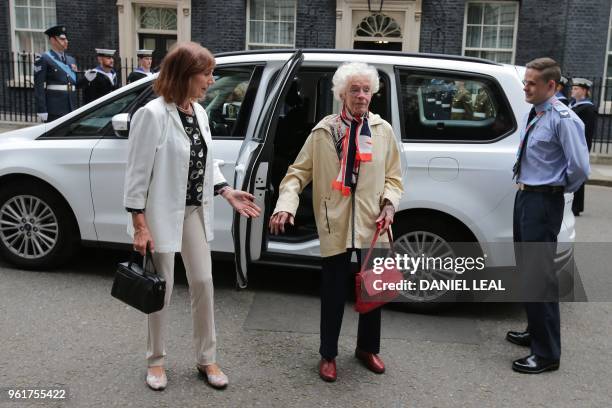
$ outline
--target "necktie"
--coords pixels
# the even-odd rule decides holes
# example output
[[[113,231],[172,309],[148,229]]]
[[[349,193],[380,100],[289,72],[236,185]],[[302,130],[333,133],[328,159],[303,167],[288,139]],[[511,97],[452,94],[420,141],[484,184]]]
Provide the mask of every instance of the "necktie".
[[[516,163],[514,164],[513,169],[513,178],[517,180],[520,174],[521,160],[524,153],[526,149],[529,133],[530,127],[526,133],[522,141]],[[526,127],[529,127],[529,123],[535,118],[536,112],[535,108],[532,108],[529,114],[527,122]]]

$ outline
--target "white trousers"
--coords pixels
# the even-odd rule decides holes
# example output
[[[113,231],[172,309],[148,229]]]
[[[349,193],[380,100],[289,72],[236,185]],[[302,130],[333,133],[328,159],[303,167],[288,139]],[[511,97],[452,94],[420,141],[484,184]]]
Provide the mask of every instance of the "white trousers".
[[[196,362],[202,365],[208,365],[216,362],[216,336],[215,332],[212,269],[209,244],[206,239],[203,223],[202,216],[195,206],[186,206],[185,217],[183,228],[181,254],[185,268],[189,287],[193,325],[193,338]],[[162,275],[166,282],[166,291],[164,308],[159,311],[148,315],[147,363],[149,367],[163,365],[166,354],[165,345],[165,336],[167,313],[167,308],[171,297],[174,280],[174,263],[175,253],[160,253],[154,252],[153,261],[158,273]]]

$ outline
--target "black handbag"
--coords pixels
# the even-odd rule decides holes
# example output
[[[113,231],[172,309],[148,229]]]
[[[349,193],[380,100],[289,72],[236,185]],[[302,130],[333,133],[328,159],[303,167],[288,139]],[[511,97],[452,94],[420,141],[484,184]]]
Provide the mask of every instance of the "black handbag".
[[[128,262],[119,263],[117,267],[111,292],[112,296],[137,309],[147,314],[153,313],[162,309],[164,305],[166,286],[166,282],[156,271],[148,244],[142,267],[138,264],[134,262],[136,257],[135,251]],[[153,268],[147,269],[147,260]]]

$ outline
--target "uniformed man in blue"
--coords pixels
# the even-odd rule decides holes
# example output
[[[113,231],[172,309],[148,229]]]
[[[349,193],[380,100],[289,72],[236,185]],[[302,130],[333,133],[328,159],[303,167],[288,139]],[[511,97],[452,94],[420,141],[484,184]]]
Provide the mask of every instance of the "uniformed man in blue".
[[[584,78],[573,78],[571,92],[572,101],[569,106],[578,116],[583,122],[585,126],[585,135],[587,147],[590,151],[592,146],[592,142],[598,116],[598,112],[591,99],[591,94],[592,82]],[[574,199],[572,203],[572,211],[575,216],[579,216],[584,210],[584,183],[574,194]]]
[[[141,49],[137,51],[138,63],[138,67],[131,73],[129,75],[127,79],[127,83],[130,83],[151,75],[154,74],[151,72],[152,58],[152,54],[153,50]]]
[[[65,53],[68,47],[68,43],[66,27],[62,25],[58,25],[49,28],[44,32],[49,38],[51,49],[37,57],[34,63],[34,86],[37,116],[44,122],[50,122],[74,110],[77,106],[76,92],[77,76],[77,68],[75,59]]]
[[[115,50],[95,48],[99,65],[96,68],[85,71],[84,78],[79,81],[79,85],[83,88],[83,93],[84,103],[88,103],[111,92],[119,87],[117,75],[113,68],[114,66],[114,58]]]
[[[558,297],[558,282],[554,265],[557,236],[560,230],[564,211],[564,192],[575,192],[586,179],[590,171],[589,155],[584,136],[584,125],[574,112],[555,97],[557,83],[561,77],[559,65],[551,58],[539,58],[528,63],[524,79],[525,100],[533,106],[522,127],[521,141],[518,150],[514,173],[518,188],[514,206],[514,238],[518,271],[524,280],[524,287],[552,296],[534,299],[543,301],[525,303],[528,323],[526,332],[507,332],[507,341],[532,348],[529,356],[513,361],[512,369],[522,373],[539,373],[559,368],[561,350],[560,337],[560,321]]]
[[[557,84],[556,89],[556,93],[555,95],[559,101],[566,105],[569,105],[569,100],[565,94],[565,88],[567,87],[568,83],[568,79],[563,76],[561,76]]]

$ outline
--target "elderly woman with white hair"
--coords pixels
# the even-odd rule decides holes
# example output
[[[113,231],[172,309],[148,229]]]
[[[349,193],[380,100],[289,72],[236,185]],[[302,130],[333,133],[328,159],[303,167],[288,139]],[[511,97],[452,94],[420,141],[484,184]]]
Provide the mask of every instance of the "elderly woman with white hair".
[[[379,90],[379,78],[375,68],[364,63],[353,62],[340,65],[333,77],[333,94],[342,104],[341,112],[324,117],[313,129],[293,164],[289,168],[280,185],[277,204],[269,223],[272,234],[284,233],[285,223],[293,224],[301,192],[311,181],[313,185],[313,206],[320,242],[322,260],[320,333],[321,337],[319,375],[325,381],[336,381],[336,357],[338,353],[338,342],[348,288],[347,279],[353,276],[351,269],[351,256],[354,251],[360,261],[360,250],[368,247],[379,224],[383,232],[393,223],[394,215],[403,192],[399,152],[392,126],[376,114],[369,112],[370,99]],[[368,313],[360,314],[355,355],[374,373],[383,373],[386,367],[378,355],[380,348],[381,311],[379,307]]]

